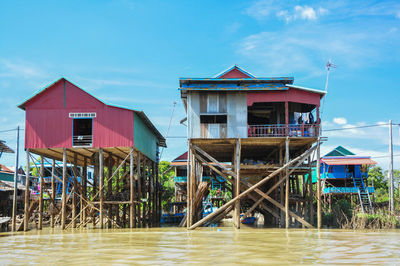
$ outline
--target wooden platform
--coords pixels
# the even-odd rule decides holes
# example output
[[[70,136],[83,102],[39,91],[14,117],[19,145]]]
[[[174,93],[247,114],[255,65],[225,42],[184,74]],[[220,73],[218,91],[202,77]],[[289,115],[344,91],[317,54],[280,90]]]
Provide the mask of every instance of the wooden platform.
[[[283,147],[285,144],[286,137],[272,137],[260,138],[245,138],[241,139],[241,148],[242,158],[253,158],[258,157],[260,158],[268,156],[270,153],[278,151],[279,147]],[[193,144],[201,148],[220,162],[229,162],[232,160],[232,156],[234,152],[234,148],[236,144],[236,138],[227,138],[225,139],[191,139]],[[289,148],[292,154],[300,153],[309,148],[313,144],[317,142],[318,138],[312,137],[289,137],[290,141]]]

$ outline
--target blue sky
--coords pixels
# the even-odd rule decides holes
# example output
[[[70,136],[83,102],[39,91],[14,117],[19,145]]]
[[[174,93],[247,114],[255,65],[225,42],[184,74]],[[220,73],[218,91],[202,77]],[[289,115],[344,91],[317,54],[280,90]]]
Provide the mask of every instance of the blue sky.
[[[178,123],[185,115],[178,90],[178,77],[210,77],[235,63],[257,76],[294,76],[296,85],[320,89],[324,88],[326,76],[325,64],[330,58],[338,67],[330,73],[329,86],[322,119],[325,129],[384,123],[391,119],[400,124],[400,87],[397,80],[400,68],[400,2],[395,1],[143,1],[116,0],[112,1],[0,1],[0,130],[14,128],[18,125],[24,126],[24,112],[16,106],[39,89],[63,76],[104,101],[134,109],[144,110],[162,133],[166,134],[174,103],[176,104],[169,136],[185,136],[186,128]],[[388,152],[388,128],[384,126],[375,128],[356,129],[324,133],[330,140],[323,145],[323,153],[339,145],[343,145],[359,155],[386,156]],[[186,150],[186,139],[172,138],[167,141],[168,147],[163,154],[163,159],[171,160]],[[15,132],[1,132],[0,138],[15,148]],[[399,126],[394,126],[395,154],[400,154]],[[3,155],[0,164],[13,165],[13,155]],[[387,167],[387,157],[375,158],[383,167]],[[395,168],[400,168],[400,155],[395,160]]]

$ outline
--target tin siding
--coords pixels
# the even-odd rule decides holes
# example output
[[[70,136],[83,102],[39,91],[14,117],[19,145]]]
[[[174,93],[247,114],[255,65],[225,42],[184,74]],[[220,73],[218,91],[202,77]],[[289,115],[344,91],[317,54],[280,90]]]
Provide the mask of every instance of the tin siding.
[[[241,138],[247,138],[247,98],[245,93],[227,93],[227,111],[228,115],[227,120],[227,138],[236,138],[240,135]]]
[[[188,117],[188,138],[199,138],[201,137],[200,118],[200,97],[198,92],[190,92],[188,95],[188,105],[187,109]]]
[[[133,111],[105,105],[103,103],[66,80],[65,85],[65,109],[64,106],[64,84],[61,80],[26,104],[26,119],[25,142],[25,148],[72,148],[72,127],[73,119],[68,117],[70,112],[96,112],[96,118],[93,118],[93,147],[128,147],[133,146]]]
[[[152,160],[155,161],[157,160],[157,138],[150,130],[138,115],[134,113],[134,121],[133,125],[134,131],[134,139],[135,147],[144,154]]]

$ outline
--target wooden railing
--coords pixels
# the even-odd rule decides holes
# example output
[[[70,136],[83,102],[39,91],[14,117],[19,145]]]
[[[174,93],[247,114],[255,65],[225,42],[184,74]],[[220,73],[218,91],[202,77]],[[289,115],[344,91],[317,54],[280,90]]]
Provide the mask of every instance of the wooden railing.
[[[92,146],[93,136],[91,135],[83,135],[79,136],[73,136],[73,146]]]
[[[248,125],[248,137],[287,137],[285,136],[294,137],[319,137],[319,124],[303,124],[299,125],[293,124],[288,125],[282,124],[276,124],[272,125]]]

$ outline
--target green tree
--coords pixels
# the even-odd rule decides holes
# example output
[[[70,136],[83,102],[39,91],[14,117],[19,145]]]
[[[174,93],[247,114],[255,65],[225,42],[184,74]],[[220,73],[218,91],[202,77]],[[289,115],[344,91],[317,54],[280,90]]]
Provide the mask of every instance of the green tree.
[[[166,161],[161,161],[159,164],[159,176],[160,176],[163,189],[162,196],[162,205],[163,209],[164,207],[167,203],[174,201],[175,192],[174,173],[175,175],[174,169],[170,166],[170,162]]]

